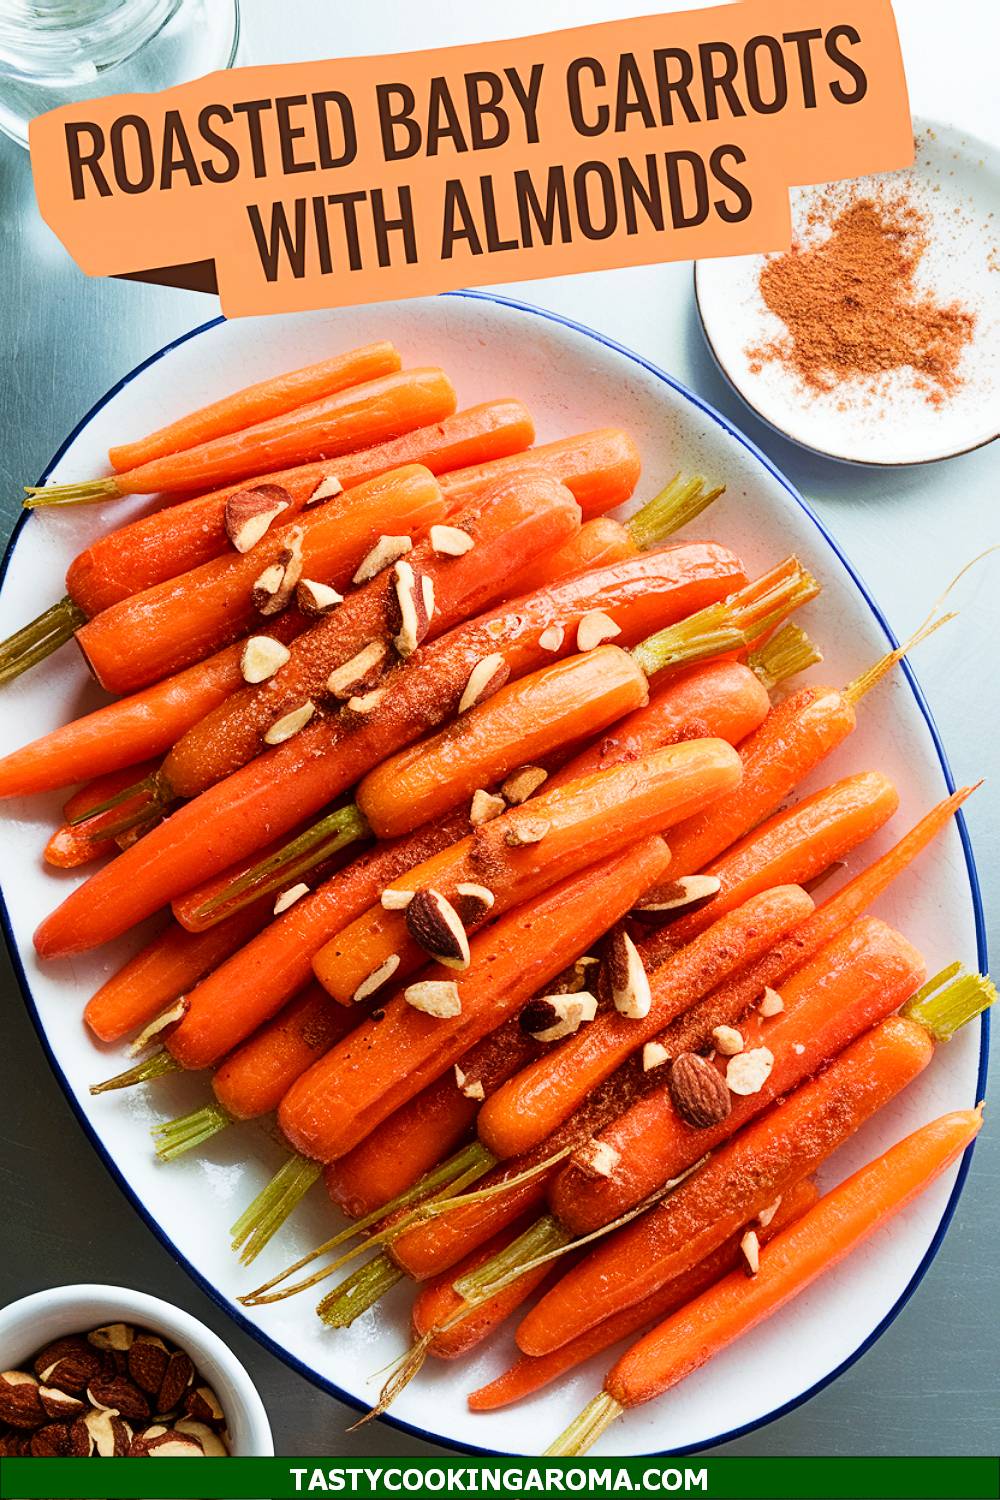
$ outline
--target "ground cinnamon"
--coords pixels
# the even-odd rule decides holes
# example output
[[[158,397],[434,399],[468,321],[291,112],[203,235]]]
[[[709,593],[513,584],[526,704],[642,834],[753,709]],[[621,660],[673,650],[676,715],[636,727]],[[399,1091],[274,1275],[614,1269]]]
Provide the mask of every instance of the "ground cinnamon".
[[[883,198],[863,196],[839,208],[833,196],[821,198],[808,216],[806,242],[765,261],[759,275],[759,290],[768,309],[785,324],[787,335],[748,352],[755,374],[765,362],[780,360],[812,391],[829,392],[849,379],[867,379],[869,385],[902,368],[912,372],[913,384],[936,405],[961,384],[958,368],[963,349],[972,339],[976,316],[956,303],[943,306],[915,287],[915,274],[928,243],[925,217],[900,194]],[[825,237],[812,244],[808,230],[829,230]]]

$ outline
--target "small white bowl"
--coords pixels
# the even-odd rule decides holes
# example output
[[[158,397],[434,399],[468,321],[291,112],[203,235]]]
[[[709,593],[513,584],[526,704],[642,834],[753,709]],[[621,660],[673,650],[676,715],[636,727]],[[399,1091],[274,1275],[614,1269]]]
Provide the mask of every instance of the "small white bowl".
[[[231,1455],[241,1457],[273,1456],[273,1440],[265,1408],[245,1368],[216,1334],[194,1317],[161,1299],[123,1287],[94,1284],[78,1284],[43,1290],[20,1299],[0,1310],[0,1369],[15,1369],[53,1339],[87,1331],[114,1322],[125,1322],[163,1336],[189,1354],[199,1372],[215,1392],[226,1415]]]

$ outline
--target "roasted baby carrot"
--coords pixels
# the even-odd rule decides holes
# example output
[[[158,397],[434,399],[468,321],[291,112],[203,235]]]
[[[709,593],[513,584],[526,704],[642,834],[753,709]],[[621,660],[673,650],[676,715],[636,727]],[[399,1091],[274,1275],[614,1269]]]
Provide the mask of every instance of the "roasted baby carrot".
[[[517,1331],[518,1347],[526,1354],[545,1354],[655,1292],[673,1277],[683,1274],[796,1181],[814,1170],[845,1140],[927,1066],[934,1050],[931,1036],[922,1025],[902,1018],[890,1018],[850,1045],[825,1070],[784,1099],[780,1108],[768,1110],[717,1151],[661,1204],[599,1244],[528,1313]]]
[[[163,457],[236,432],[344,389],[399,370],[402,360],[392,344],[382,340],[248,386],[184,416],[137,440],[110,448],[108,456],[112,469],[122,473]]]
[[[446,375],[437,368],[424,368],[392,373],[333,394],[244,429],[165,456],[104,479],[26,489],[26,507],[85,503],[130,494],[181,493],[238,480],[252,474],[321,458],[330,459],[365,445],[381,441],[452,414],[456,406],[454,390]]]
[[[878,919],[861,918],[794,973],[782,987],[783,1010],[768,1018],[756,1012],[739,1027],[745,1052],[765,1047],[774,1064],[759,1089],[749,1095],[733,1096],[727,1118],[712,1126],[698,1129],[679,1115],[670,1094],[665,1064],[661,1087],[643,1097],[597,1136],[615,1154],[615,1167],[609,1179],[590,1178],[574,1164],[559,1174],[550,1191],[550,1205],[561,1223],[574,1234],[585,1233],[620,1216],[732,1134],[781,1095],[794,1088],[870,1026],[890,1015],[920,984],[925,970],[920,955],[906,939]],[[727,1059],[716,1059],[715,1066],[724,1075]]]
[[[249,907],[205,933],[191,934],[172,922],[103,984],[84,1008],[84,1021],[101,1041],[114,1042],[152,1020],[257,933],[270,920],[272,903],[266,900]]]
[[[240,665],[243,643],[238,642],[162,681],[68,723],[0,759],[0,797],[18,796],[59,788],[126,768],[162,754],[187,730],[243,683]],[[295,611],[271,620],[261,633],[286,642],[302,624]]]
[[[92,809],[98,808],[124,790],[140,783],[156,769],[157,761],[149,762],[106,774],[90,781],[68,799],[63,808],[65,822],[53,832],[46,845],[44,855],[46,862],[58,868],[75,868],[118,851],[113,829],[124,819],[139,813],[149,800],[149,791],[143,786],[133,797],[104,811],[87,816]],[[156,812],[154,804],[151,815]]]
[[[129,598],[101,613],[77,631],[76,639],[98,681],[111,692],[129,693],[206,656],[254,628],[264,617],[255,598],[256,585],[269,569],[286,567],[292,546],[300,548],[301,576],[343,589],[381,534],[413,535],[444,519],[445,510],[438,483],[427,469],[414,465],[377,478],[329,501],[291,524],[274,524],[265,536],[245,554],[234,552]]]
[[[418,463],[437,475],[467,462],[507,455],[528,447],[534,437],[530,415],[521,402],[509,399],[484,403],[374,446],[297,467],[254,476],[242,482],[171,505],[98,538],[75,558],[66,576],[67,598],[88,618],[134,594],[186,572],[228,551],[229,543],[224,523],[227,500],[239,489],[269,484],[281,487],[290,498],[285,520],[301,510],[324,481],[349,489],[389,471]]]
[[[666,1283],[658,1292],[609,1318],[548,1355],[536,1357],[521,1355],[512,1366],[486,1385],[472,1392],[467,1399],[472,1411],[492,1411],[525,1399],[591,1358],[676,1311],[744,1261],[740,1248],[742,1228],[687,1272]],[[810,1178],[795,1183],[781,1198],[765,1225],[759,1218],[745,1228],[754,1230],[761,1246],[767,1244],[779,1231],[802,1217],[819,1199],[818,1189]]]
[[[165,1037],[166,1046],[176,1061],[189,1070],[212,1066],[278,1011],[310,978],[312,954],[333,933],[370,905],[386,884],[390,884],[418,862],[453,842],[462,825],[454,818],[390,843],[380,844],[359,856],[316,889],[303,894],[267,927],[186,995],[184,1017]]]
[[[250,853],[328,803],[380,759],[442,722],[456,707],[476,666],[493,654],[512,676],[528,672],[547,655],[538,639],[550,625],[561,625],[570,638],[584,615],[597,608],[615,617],[625,642],[642,639],[656,619],[684,617],[712,599],[724,597],[745,580],[737,558],[716,544],[698,543],[640,556],[612,568],[572,579],[489,612],[419,651],[385,680],[386,692],[374,709],[360,719],[343,715],[311,725],[191,801],[69,896],[35,933],[39,955],[52,957],[93,947],[120,934],[179,894]],[[525,476],[539,503],[530,528],[536,545],[555,542],[577,513],[576,504],[562,486],[540,476]],[[504,551],[528,544],[528,523],[522,536],[502,542],[482,563],[502,587]]]
[[[664,842],[655,835],[561,883],[529,906],[519,908],[473,939],[471,967],[455,979],[460,1011],[449,1019],[420,1013],[399,993],[385,1004],[383,1020],[366,1022],[302,1077],[285,1096],[278,1119],[294,1149],[314,1159],[328,1161],[346,1152],[396,1109],[452,1066],[477,1040],[509,1017],[597,936],[607,924],[628,909],[670,859]]]
[[[481,1141],[500,1159],[525,1153],[549,1135],[621,1062],[735,969],[760,956],[812,910],[811,898],[797,886],[778,887],[754,897],[726,915],[648,977],[652,999],[645,1016],[625,1015],[612,1007],[565,1041],[560,1048],[525,1069],[484,1103],[477,1126]]]
[[[698,740],[664,748],[637,760],[595,772],[521,806],[514,806],[403,878],[393,888],[402,891],[434,890],[460,905],[463,883],[485,884],[493,902],[481,904],[476,923],[493,918],[540,893],[545,888],[633,840],[664,830],[680,819],[680,807],[713,799],[739,775],[739,761],[733,749],[718,740]],[[314,968],[318,978],[342,1004],[369,993],[373,977],[389,963],[394,986],[427,960],[427,951],[415,940],[405,911],[374,906],[315,955]]]
[[[585,519],[614,509],[631,497],[640,474],[641,460],[636,444],[626,431],[612,426],[546,444],[502,458],[453,471],[442,479],[442,488],[453,507],[466,502],[484,482],[531,470],[543,472],[560,481],[575,495]]]
[[[733,1272],[644,1337],[618,1361],[606,1377],[603,1391],[548,1450],[552,1456],[583,1454],[625,1409],[659,1397],[743,1334],[751,1330],[836,1265],[927,1188],[972,1142],[982,1125],[982,1108],[945,1115],[916,1131],[828,1193],[802,1219],[779,1234],[761,1256],[758,1274],[750,1279],[741,1271]]]
[[[327,696],[330,673],[348,663],[373,642],[384,643],[386,666],[395,658],[394,642],[400,629],[397,570],[388,569],[348,595],[343,604],[315,622],[293,645],[289,659],[265,682],[232,695],[179,741],[163,765],[162,780],[176,796],[191,797],[241,766],[261,750],[265,733],[283,714],[309,700]],[[535,491],[521,482],[506,480],[485,488],[479,499],[449,521],[474,543],[464,555],[454,556],[439,552],[436,532],[419,542],[404,559],[422,593],[427,579],[433,592],[433,610],[429,612],[424,640],[433,640],[461,619],[474,615],[497,594],[497,584],[482,562],[500,546],[515,543],[526,524],[531,525],[537,508]],[[563,511],[567,530],[575,520],[567,503]]]
[[[880,772],[870,771],[848,776],[770,818],[703,870],[703,874],[721,881],[719,892],[690,912],[684,912],[661,929],[660,938],[666,952],[685,943],[723,913],[758,891],[778,883],[808,883],[876,832],[894,815],[900,802],[894,783]],[[647,951],[649,962],[658,963],[657,938],[651,939]],[[655,904],[655,891],[647,898]]]
[[[389,758],[363,778],[356,795],[358,804],[379,838],[404,832],[471,799],[477,788],[492,786],[517,768],[541,760],[558,748],[597,733],[622,716],[648,702],[647,676],[629,654],[613,644],[604,644],[508,684],[431,737]]]

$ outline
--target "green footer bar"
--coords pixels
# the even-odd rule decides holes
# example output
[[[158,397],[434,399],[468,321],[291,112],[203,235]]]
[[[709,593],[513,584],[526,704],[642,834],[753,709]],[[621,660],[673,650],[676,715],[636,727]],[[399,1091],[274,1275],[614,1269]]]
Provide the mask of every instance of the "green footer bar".
[[[286,1497],[329,1494],[375,1497],[466,1495],[485,1497],[528,1494],[585,1495],[619,1494],[701,1496],[714,1500],[886,1500],[999,1500],[1000,1464],[991,1458],[889,1458],[527,1459],[455,1459],[360,1460],[279,1458],[183,1459],[0,1459],[0,1496],[7,1500],[113,1500],[141,1497],[145,1500],[195,1500],[282,1500]]]

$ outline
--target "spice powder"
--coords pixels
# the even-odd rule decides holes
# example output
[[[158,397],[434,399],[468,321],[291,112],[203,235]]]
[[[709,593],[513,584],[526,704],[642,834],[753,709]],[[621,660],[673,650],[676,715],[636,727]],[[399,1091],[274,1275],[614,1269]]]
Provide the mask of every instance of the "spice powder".
[[[915,287],[915,274],[928,244],[926,220],[904,195],[863,196],[839,208],[832,193],[821,198],[808,215],[807,229],[828,229],[827,237],[812,245],[793,245],[791,251],[766,259],[759,274],[759,288],[766,306],[786,327],[788,335],[747,351],[753,373],[758,373],[765,362],[779,361],[813,392],[830,392],[849,380],[867,380],[870,395],[882,378],[902,369],[912,370],[912,384],[936,406],[961,384],[958,368],[963,350],[973,336],[976,316],[956,303],[941,305]]]

